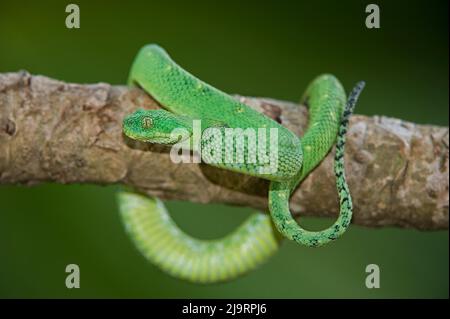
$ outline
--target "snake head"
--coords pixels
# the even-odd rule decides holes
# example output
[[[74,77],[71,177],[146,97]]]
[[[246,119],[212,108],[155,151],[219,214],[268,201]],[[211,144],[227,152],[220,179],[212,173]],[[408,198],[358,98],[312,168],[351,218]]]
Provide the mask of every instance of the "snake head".
[[[151,143],[172,145],[190,138],[192,134],[192,123],[188,118],[174,114],[164,110],[146,110],[140,109],[125,117],[123,121],[123,131],[126,136],[134,140]]]

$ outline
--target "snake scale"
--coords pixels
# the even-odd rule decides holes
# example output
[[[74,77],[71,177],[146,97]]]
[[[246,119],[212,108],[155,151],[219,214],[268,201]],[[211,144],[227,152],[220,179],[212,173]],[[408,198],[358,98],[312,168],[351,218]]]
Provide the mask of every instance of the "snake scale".
[[[126,230],[139,250],[147,259],[172,276],[197,283],[211,283],[230,280],[250,271],[265,261],[277,251],[283,236],[301,244],[314,247],[323,245],[341,236],[349,226],[352,215],[352,202],[344,171],[344,154],[345,138],[349,120],[364,82],[359,82],[351,92],[347,102],[344,88],[333,75],[325,74],[314,79],[306,90],[301,102],[309,107],[309,128],[301,139],[285,127],[221,91],[203,82],[177,65],[161,47],[153,44],[144,46],[137,55],[130,72],[129,85],[141,87],[165,108],[160,110],[146,110],[140,109],[125,117],[122,130],[127,137],[141,142],[174,145],[184,142],[184,147],[200,152],[202,161],[217,167],[270,180],[269,197],[270,215],[256,212],[234,231],[223,238],[212,240],[201,240],[188,235],[178,228],[159,199],[144,196],[132,191],[123,191],[118,194],[119,208]],[[334,168],[340,205],[339,217],[332,226],[322,231],[307,231],[298,225],[289,210],[289,199],[294,189],[325,157],[336,141]],[[257,130],[257,142],[253,144],[250,138],[224,143],[215,137],[226,136],[229,129]],[[202,137],[199,142],[194,141],[194,120],[200,120]],[[243,151],[242,161],[237,160],[238,149]],[[276,154],[270,151],[274,144],[277,148]],[[269,134],[277,132],[275,141]],[[271,166],[275,162],[275,169]]]

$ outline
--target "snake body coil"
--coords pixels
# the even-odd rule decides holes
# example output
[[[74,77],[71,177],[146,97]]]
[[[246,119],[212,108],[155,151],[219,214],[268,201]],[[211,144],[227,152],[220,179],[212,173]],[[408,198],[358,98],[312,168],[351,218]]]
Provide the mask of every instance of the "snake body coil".
[[[192,140],[193,120],[202,120],[202,134],[213,128],[222,134],[228,129],[277,129],[277,169],[273,171],[261,170],[267,166],[266,162],[251,162],[248,154],[243,161],[225,161],[226,154],[235,152],[240,148],[250,155],[262,149],[262,157],[271,157],[269,150],[273,144],[266,130],[255,146],[246,139],[230,144],[219,145],[220,161],[211,161],[210,153],[202,153],[202,159],[210,165],[270,180],[269,207],[273,223],[282,235],[290,239],[309,246],[320,246],[340,236],[350,224],[352,209],[350,193],[345,179],[343,158],[348,119],[352,112],[363,83],[358,84],[353,91],[347,104],[343,87],[333,75],[322,75],[315,79],[306,90],[303,101],[309,108],[309,127],[301,140],[285,127],[193,76],[173,62],[164,50],[155,45],[148,45],[141,49],[134,62],[129,79],[130,85],[138,85],[153,96],[166,110],[139,110],[124,119],[123,130],[128,137],[139,141],[171,145],[186,139],[191,149],[196,149],[196,143]],[[265,261],[277,251],[280,240],[268,215],[259,213],[253,215],[237,229],[226,237],[215,240],[198,240],[184,233],[176,226],[159,200],[144,197],[135,193],[121,192],[118,197],[121,215],[131,237],[145,257],[173,276],[199,283],[208,283],[229,280],[247,272]],[[293,190],[326,155],[337,137],[335,164],[338,193],[341,206],[339,218],[331,228],[318,232],[310,232],[302,229],[293,218],[289,210],[289,198]],[[213,138],[205,138],[199,143],[202,148],[217,147]],[[183,128],[184,133],[173,136],[173,129]]]

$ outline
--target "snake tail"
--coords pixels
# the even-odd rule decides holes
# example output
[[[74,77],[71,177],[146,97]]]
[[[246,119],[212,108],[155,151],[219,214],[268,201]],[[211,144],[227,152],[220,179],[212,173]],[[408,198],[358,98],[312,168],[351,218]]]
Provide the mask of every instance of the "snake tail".
[[[361,81],[357,83],[350,94],[342,114],[336,140],[336,151],[334,161],[334,169],[336,180],[336,185],[339,198],[340,208],[339,216],[333,225],[326,229],[321,231],[308,231],[304,229],[299,225],[290,213],[288,200],[293,188],[289,183],[271,183],[271,188],[269,192],[269,204],[273,221],[277,228],[284,236],[301,244],[312,247],[316,247],[324,245],[340,237],[346,230],[351,222],[353,206],[349,188],[346,180],[345,173],[344,157],[345,149],[346,133],[348,129],[349,119],[353,113],[356,103],[365,83]],[[313,120],[313,126],[317,126],[321,124],[315,125]]]
[[[145,258],[165,272],[176,278],[183,279],[191,282],[207,284],[231,280],[252,270],[271,257],[278,249],[281,238],[273,227],[270,216],[260,213],[254,213],[234,231],[221,239],[213,240],[203,240],[194,238],[180,230],[168,213],[163,203],[158,198],[151,198],[132,192],[122,192],[118,193],[119,210],[127,232],[138,249]]]

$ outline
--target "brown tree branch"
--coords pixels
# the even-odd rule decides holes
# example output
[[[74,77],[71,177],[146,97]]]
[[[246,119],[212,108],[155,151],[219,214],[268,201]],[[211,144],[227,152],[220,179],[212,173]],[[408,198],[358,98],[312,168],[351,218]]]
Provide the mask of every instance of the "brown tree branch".
[[[170,161],[167,147],[150,146],[126,140],[121,133],[121,122],[124,116],[139,107],[156,108],[158,104],[141,90],[101,83],[91,85],[69,84],[40,76],[33,76],[25,72],[0,74],[0,184],[22,184],[31,185],[42,182],[70,183],[123,184],[165,199],[178,199],[204,203],[216,202],[247,206],[267,210],[267,192],[268,182],[210,167],[203,164],[175,164]],[[355,206],[353,223],[374,227],[386,225],[415,228],[425,230],[448,229],[449,197],[449,135],[447,127],[420,125],[381,116],[368,117],[356,115],[352,118],[346,151],[346,168]],[[336,216],[338,208],[332,164],[334,154],[330,154],[321,164],[299,187],[291,200],[291,209],[295,214],[309,216]],[[300,135],[307,122],[307,109],[302,106],[270,99],[237,97],[256,109],[277,120]]]

